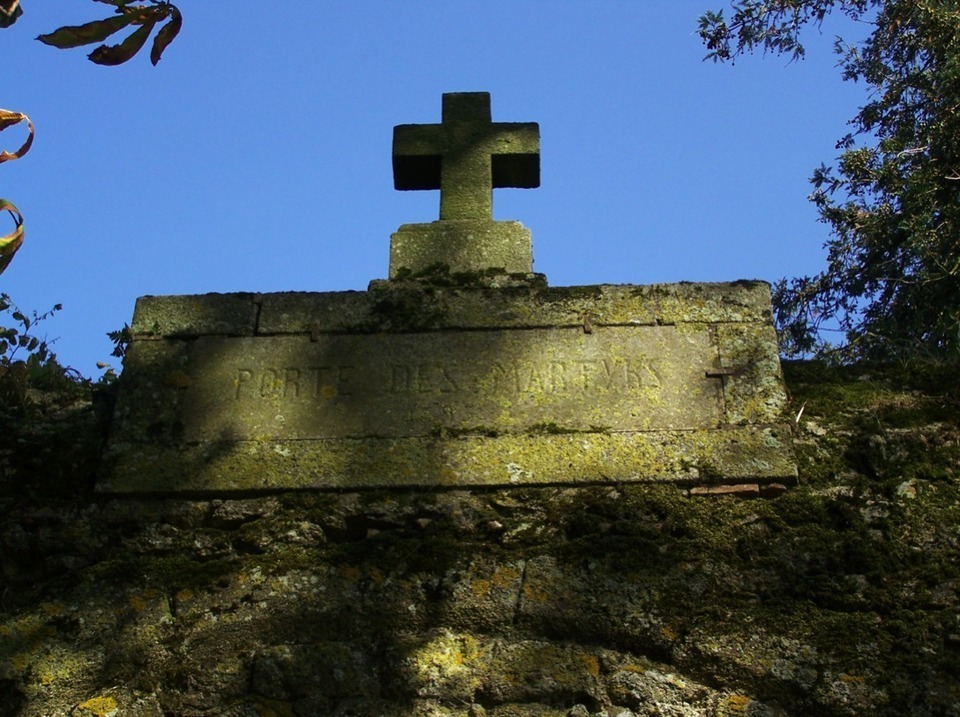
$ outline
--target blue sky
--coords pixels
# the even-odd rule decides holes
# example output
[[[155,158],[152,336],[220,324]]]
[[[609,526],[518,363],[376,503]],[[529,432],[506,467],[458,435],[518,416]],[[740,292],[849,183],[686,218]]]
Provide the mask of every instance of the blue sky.
[[[0,32],[5,79],[0,107],[29,114],[38,128],[33,150],[23,159],[0,166],[0,196],[15,202],[26,218],[26,242],[0,282],[22,309],[42,311],[62,302],[63,311],[40,327],[63,362],[95,378],[97,360],[116,363],[106,333],[130,321],[136,297],[144,294],[360,290],[387,273],[389,236],[401,223],[434,221],[438,212],[438,192],[396,192],[392,186],[391,141],[394,124],[439,122],[442,92],[489,91],[495,121],[541,124],[541,189],[495,191],[494,218],[519,220],[533,232],[535,267],[553,285],[773,279],[820,271],[827,233],[807,199],[811,169],[837,155],[834,146],[864,98],[862,87],[841,81],[831,47],[836,33],[855,38],[866,32],[837,16],[807,36],[808,58],[796,64],[774,56],[742,58],[734,67],[705,62],[695,23],[702,11],[722,7],[720,0],[403,0],[338,3],[181,0],[185,27],[156,68],[145,52],[120,67],[97,67],[85,59],[86,49],[59,51],[31,39],[64,24],[78,24],[109,13],[109,6],[84,0],[22,0],[25,14],[14,27]],[[0,148],[19,147],[20,127],[0,133]]]

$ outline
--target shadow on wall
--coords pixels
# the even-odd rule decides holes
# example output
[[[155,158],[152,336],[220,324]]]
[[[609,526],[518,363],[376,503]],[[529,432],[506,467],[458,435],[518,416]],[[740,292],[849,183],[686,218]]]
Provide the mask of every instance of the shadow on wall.
[[[953,527],[958,524],[956,414],[942,395],[924,403],[917,392],[851,378],[850,401],[828,411],[824,406],[837,387],[820,379],[793,388],[812,426],[797,428],[804,482],[775,501],[694,500],[672,485],[617,484],[597,486],[303,491],[244,498],[117,498],[80,490],[94,468],[99,424],[91,410],[37,428],[12,430],[2,456],[0,650],[0,704],[19,717],[62,711],[175,715],[450,714],[555,714],[621,708],[641,713],[652,703],[719,714],[902,714],[925,704],[931,714],[949,714],[957,698],[950,677],[960,667],[953,639],[956,605]],[[159,385],[176,398],[190,372],[161,339],[142,343],[171,362],[154,364],[157,380],[132,387],[146,397]],[[162,410],[142,409],[155,442],[177,434]],[[877,434],[876,426],[895,420],[898,430]]]

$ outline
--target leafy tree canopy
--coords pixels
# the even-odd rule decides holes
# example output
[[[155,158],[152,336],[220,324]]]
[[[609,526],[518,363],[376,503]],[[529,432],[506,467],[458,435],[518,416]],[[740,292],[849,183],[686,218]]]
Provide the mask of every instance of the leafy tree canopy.
[[[778,281],[774,299],[783,350],[788,356],[813,352],[845,358],[884,358],[921,353],[943,358],[960,356],[960,0],[734,0],[729,21],[722,10],[703,14],[699,31],[711,60],[728,61],[758,49],[799,59],[805,54],[800,35],[806,26],[818,26],[829,13],[838,12],[870,24],[867,39],[851,45],[838,37],[835,46],[843,79],[865,82],[870,98],[850,122],[852,131],[839,140],[836,166],[821,166],[813,171],[811,199],[831,231],[826,268],[818,275]],[[846,345],[833,350],[818,337],[821,329],[833,326],[845,333]]]

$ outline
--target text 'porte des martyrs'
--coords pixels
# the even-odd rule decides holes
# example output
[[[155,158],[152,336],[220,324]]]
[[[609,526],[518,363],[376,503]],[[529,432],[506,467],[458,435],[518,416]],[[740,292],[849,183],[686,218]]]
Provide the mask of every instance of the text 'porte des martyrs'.
[[[591,337],[570,329],[533,329],[522,331],[349,335],[334,335],[313,343],[299,337],[277,337],[269,343],[256,339],[198,339],[197,353],[217,357],[216,361],[197,360],[190,385],[185,388],[185,430],[187,438],[209,440],[228,433],[237,438],[346,438],[427,436],[438,431],[496,433],[503,430],[526,431],[552,424],[568,430],[649,430],[653,428],[706,428],[716,424],[722,411],[722,381],[706,377],[716,350],[705,334],[680,337],[675,327],[648,327],[643,331],[615,327]]]
[[[394,133],[394,174],[397,189],[440,189],[441,213],[436,223],[402,225],[391,238],[389,279],[373,281],[367,292],[240,294],[144,297],[137,302],[114,421],[98,491],[117,494],[214,493],[313,488],[549,484],[671,480],[687,484],[792,481],[796,472],[780,414],[785,400],[770,309],[769,287],[761,282],[635,286],[548,287],[544,276],[533,273],[532,236],[519,222],[492,219],[492,189],[539,187],[539,129],[535,123],[493,123],[487,93],[444,94],[441,124],[397,126]]]

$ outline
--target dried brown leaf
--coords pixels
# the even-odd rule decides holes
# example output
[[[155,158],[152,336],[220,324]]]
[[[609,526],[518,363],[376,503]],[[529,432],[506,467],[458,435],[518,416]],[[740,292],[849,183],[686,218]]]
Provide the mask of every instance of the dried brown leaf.
[[[32,145],[34,137],[34,127],[32,122],[26,114],[0,109],[0,131],[23,121],[27,123],[29,134],[26,140],[19,150],[15,152],[0,151],[0,163],[17,159],[25,155],[29,150]]]
[[[101,45],[87,56],[91,61],[97,64],[114,66],[124,63],[130,59],[143,47],[158,21],[155,19],[144,24],[131,34],[120,44],[111,46]]]
[[[158,63],[164,51],[180,32],[182,25],[182,15],[176,7],[171,6],[171,19],[160,30],[155,38],[151,52],[151,61],[154,66]]]
[[[49,45],[62,49],[67,49],[103,41],[109,36],[135,22],[138,18],[131,14],[121,14],[104,19],[90,22],[83,25],[62,27],[51,33],[38,36],[37,40]]]
[[[22,113],[1,109],[0,110],[0,131],[16,124],[26,119],[26,115]]]
[[[14,219],[15,227],[14,231],[0,238],[0,274],[2,274],[12,260],[14,255],[23,243],[24,232],[23,227],[23,220],[19,211],[13,204],[6,200],[0,198],[0,211],[5,210],[9,212]]]

